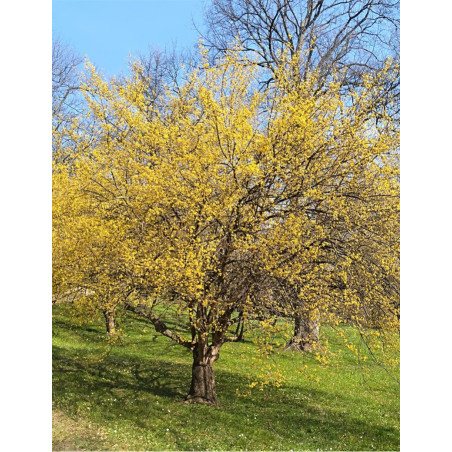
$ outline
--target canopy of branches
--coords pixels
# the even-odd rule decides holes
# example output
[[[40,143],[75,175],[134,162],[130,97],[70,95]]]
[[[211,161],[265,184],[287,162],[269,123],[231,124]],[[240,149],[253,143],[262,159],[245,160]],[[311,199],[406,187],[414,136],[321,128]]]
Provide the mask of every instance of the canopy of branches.
[[[327,90],[318,90],[319,76],[315,70],[301,80],[298,76],[299,61],[288,60],[278,70],[277,83],[264,91],[258,89],[259,65],[245,60],[239,51],[231,51],[214,67],[209,67],[206,58],[177,91],[166,90],[150,101],[142,68],[137,63],[127,81],[104,81],[91,66],[85,84],[91,119],[85,127],[64,130],[74,144],[70,161],[55,160],[53,183],[54,267],[54,294],[83,290],[77,302],[89,312],[123,305],[147,317],[159,332],[194,351],[194,359],[216,360],[222,343],[235,339],[230,331],[239,311],[250,317],[289,316],[301,305],[316,309],[330,322],[350,321],[362,328],[369,326],[393,330],[398,328],[398,229],[399,221],[398,132],[386,94],[383,103],[384,84],[396,76],[389,65],[374,77],[365,77],[361,88],[345,100],[333,73]],[[158,304],[171,305],[188,316],[190,329],[185,337],[172,332],[156,314]],[[191,390],[198,397],[196,385]]]

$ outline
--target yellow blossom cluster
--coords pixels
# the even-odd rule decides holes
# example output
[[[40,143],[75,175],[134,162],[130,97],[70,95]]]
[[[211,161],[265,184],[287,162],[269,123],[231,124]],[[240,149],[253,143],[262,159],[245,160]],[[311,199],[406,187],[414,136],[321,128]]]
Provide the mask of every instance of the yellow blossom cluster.
[[[368,77],[360,91],[345,99],[336,80],[321,88],[315,72],[300,80],[290,62],[283,66],[274,85],[262,90],[257,81],[258,66],[242,59],[239,51],[232,51],[214,67],[202,63],[177,90],[168,89],[156,104],[149,103],[139,65],[134,65],[129,79],[104,81],[90,65],[84,87],[89,108],[90,121],[86,125],[61,131],[73,140],[72,159],[55,161],[53,180],[53,280],[55,297],[77,294],[76,303],[90,315],[99,309],[111,314],[121,305],[148,318],[158,331],[194,351],[194,361],[212,366],[223,343],[236,339],[230,334],[239,318],[265,320],[272,316],[289,317],[305,309],[334,324],[347,321],[359,327],[396,331],[398,327],[399,212],[398,133],[389,102],[381,103],[383,81],[391,77],[390,65],[376,77]],[[163,322],[164,307],[171,305],[189,318],[189,338],[172,333]],[[192,382],[192,395],[196,398],[197,385]]]

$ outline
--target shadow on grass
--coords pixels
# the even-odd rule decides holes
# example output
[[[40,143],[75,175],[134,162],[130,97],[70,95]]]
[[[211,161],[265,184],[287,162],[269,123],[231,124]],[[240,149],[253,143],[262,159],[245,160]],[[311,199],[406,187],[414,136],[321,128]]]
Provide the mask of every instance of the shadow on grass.
[[[362,408],[357,408],[360,394],[348,395],[338,392],[333,393],[305,386],[289,386],[253,392],[250,397],[238,397],[235,389],[245,392],[250,381],[244,375],[221,368],[216,368],[217,391],[221,404],[216,408],[181,404],[190,385],[191,365],[189,354],[181,354],[177,351],[171,352],[179,358],[174,360],[168,354],[162,355],[161,343],[150,338],[145,354],[132,348],[137,344],[131,342],[114,348],[111,353],[97,362],[78,348],[67,348],[57,345],[53,346],[53,397],[55,405],[67,412],[89,411],[91,420],[102,422],[127,422],[133,429],[156,430],[156,425],[166,425],[183,430],[186,423],[206,426],[212,436],[223,430],[222,442],[217,448],[236,450],[238,433],[242,433],[251,441],[241,448],[259,450],[266,444],[285,449],[304,449],[324,447],[346,450],[350,440],[356,450],[367,450],[371,442],[380,450],[388,448],[395,450],[399,448],[399,430],[380,421],[378,406],[362,404]],[[60,333],[78,337],[80,341],[100,346],[105,344],[102,328],[93,326],[88,328],[79,327],[60,318],[55,320],[54,327]],[[176,450],[185,450],[189,448],[188,439],[175,439]],[[201,449],[214,448],[215,444],[210,441],[200,445]],[[138,325],[140,320],[133,319]]]
[[[93,363],[88,360],[85,364],[81,359],[68,355],[65,349],[53,346],[54,396],[62,395],[68,392],[79,396],[96,394],[100,398],[113,394],[112,390],[127,391],[135,394],[149,392],[158,396],[174,398],[180,394],[172,388],[183,384],[182,375],[175,373],[175,365],[162,361],[150,360],[145,364],[134,358],[124,359],[119,359],[115,357],[109,357],[101,362]]]

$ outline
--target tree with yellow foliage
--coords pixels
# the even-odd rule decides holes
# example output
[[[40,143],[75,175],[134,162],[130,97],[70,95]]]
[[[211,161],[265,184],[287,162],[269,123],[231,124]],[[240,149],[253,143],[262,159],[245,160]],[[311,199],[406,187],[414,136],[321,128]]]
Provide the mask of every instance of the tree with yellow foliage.
[[[378,74],[384,67],[388,56],[399,61],[399,2],[383,0],[345,1],[339,0],[318,1],[306,0],[211,0],[205,12],[207,31],[205,37],[212,54],[223,54],[234,42],[239,42],[246,54],[253,55],[264,70],[260,79],[262,84],[270,84],[279,77],[280,67],[288,55],[304,55],[299,61],[299,76],[303,78],[315,70],[318,85],[327,87],[332,75],[341,85],[343,96],[366,84],[363,74]],[[311,350],[319,341],[319,312],[306,308],[294,315],[294,334],[288,345],[288,349]],[[378,103],[382,104],[387,96],[396,116],[399,112],[396,100],[399,95],[399,77],[385,79],[384,90],[380,90]],[[340,66],[340,78],[337,70]],[[394,63],[394,70],[399,66]]]
[[[330,83],[328,90],[317,91],[316,73],[294,83],[291,60],[286,62],[275,85],[265,92],[257,90],[257,65],[245,63],[238,51],[232,51],[213,68],[206,61],[189,75],[188,80],[175,94],[167,90],[152,115],[145,94],[146,87],[138,64],[126,84],[113,80],[105,82],[91,66],[85,86],[91,117],[85,131],[73,130],[74,158],[68,163],[54,163],[54,251],[54,294],[81,290],[77,305],[91,313],[98,309],[113,311],[120,305],[151,321],[157,331],[194,353],[189,402],[217,404],[213,366],[224,343],[237,341],[234,325],[241,319],[291,315],[300,308],[314,310],[334,324],[347,318],[357,326],[398,330],[398,296],[390,287],[398,278],[398,133],[387,103],[380,110],[374,107],[381,81],[370,77],[351,102],[344,102],[337,83]],[[190,319],[186,336],[168,329],[164,316],[170,307]],[[388,69],[377,77],[392,77]],[[371,119],[378,114],[378,124]]]

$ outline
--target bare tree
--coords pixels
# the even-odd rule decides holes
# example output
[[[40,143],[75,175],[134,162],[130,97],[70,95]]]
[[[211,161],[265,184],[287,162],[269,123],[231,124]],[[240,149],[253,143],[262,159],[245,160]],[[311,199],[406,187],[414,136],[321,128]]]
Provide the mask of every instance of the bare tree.
[[[270,81],[285,52],[292,56],[298,53],[302,56],[301,75],[305,76],[310,70],[318,69],[326,76],[335,68],[340,67],[346,70],[346,83],[357,83],[362,73],[381,68],[387,57],[399,58],[399,1],[393,0],[213,0],[205,15],[207,30],[205,37],[207,45],[220,53],[226,51],[234,40],[238,40],[245,51],[255,54],[260,65],[269,70]]]
[[[62,42],[59,38],[55,38],[52,43],[52,120],[53,132],[52,141],[53,155],[54,159],[66,158],[68,154],[64,151],[70,147],[70,141],[66,135],[60,132],[65,128],[69,127],[75,120],[79,120],[82,116],[84,99],[80,92],[80,80],[78,71],[84,59],[79,56],[67,45]]]
[[[77,92],[80,87],[80,82],[77,71],[84,59],[75,54],[73,50],[62,42],[58,37],[52,41],[52,110],[53,118],[56,127],[69,117],[76,115],[78,113],[77,106],[81,100],[77,96]]]

